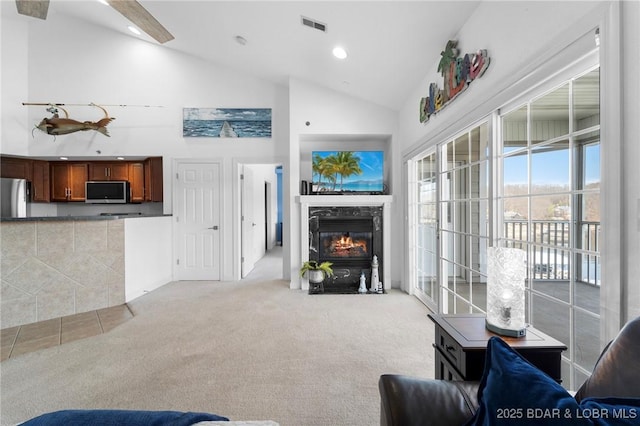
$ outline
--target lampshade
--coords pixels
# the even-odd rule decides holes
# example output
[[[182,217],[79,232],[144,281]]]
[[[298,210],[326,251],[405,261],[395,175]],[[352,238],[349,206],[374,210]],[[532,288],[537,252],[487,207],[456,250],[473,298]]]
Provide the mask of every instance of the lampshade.
[[[526,252],[520,249],[500,247],[491,247],[488,249],[487,310],[486,328],[491,331],[505,336],[520,337],[526,335],[525,311]]]

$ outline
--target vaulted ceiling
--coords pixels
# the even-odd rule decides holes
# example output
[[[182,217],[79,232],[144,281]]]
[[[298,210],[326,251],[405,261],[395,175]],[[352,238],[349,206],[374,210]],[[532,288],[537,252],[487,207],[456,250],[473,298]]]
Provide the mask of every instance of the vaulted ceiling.
[[[292,78],[312,83],[398,110],[409,95],[429,73],[434,72],[446,42],[454,37],[481,1],[201,1],[141,0],[139,1],[175,38],[163,44],[164,48],[177,50],[284,86]],[[114,9],[93,0],[71,1],[51,0],[47,19],[52,20],[65,15],[151,42],[158,43],[146,34],[137,37],[126,28],[131,23]],[[347,50],[348,58],[337,60],[331,50],[338,45]],[[326,32],[302,24],[303,17],[325,25]],[[467,46],[469,51],[484,46]]]

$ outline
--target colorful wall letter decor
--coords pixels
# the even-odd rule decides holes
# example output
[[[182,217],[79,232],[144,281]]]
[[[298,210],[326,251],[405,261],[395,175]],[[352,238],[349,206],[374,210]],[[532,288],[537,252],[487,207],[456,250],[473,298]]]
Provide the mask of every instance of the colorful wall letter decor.
[[[480,50],[475,53],[467,53],[462,57],[458,57],[457,40],[448,40],[445,50],[440,53],[442,57],[438,65],[438,71],[444,76],[443,88],[441,88],[434,82],[429,85],[429,90],[428,97],[421,98],[420,105],[420,122],[423,123],[429,120],[430,116],[438,112],[458,95],[465,90],[471,82],[477,78],[482,76],[490,64],[490,59],[486,50]]]

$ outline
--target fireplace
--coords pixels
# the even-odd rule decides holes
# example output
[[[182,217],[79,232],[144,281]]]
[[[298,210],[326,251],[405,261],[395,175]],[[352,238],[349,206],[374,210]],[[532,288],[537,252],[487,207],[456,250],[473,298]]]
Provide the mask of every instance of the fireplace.
[[[383,239],[382,220],[383,208],[379,206],[366,206],[362,207],[309,207],[309,260],[328,261],[333,264],[334,276],[327,278],[323,284],[325,293],[358,293],[360,277],[364,271],[368,289],[371,285],[371,265],[374,254],[379,258],[378,276],[383,277]]]

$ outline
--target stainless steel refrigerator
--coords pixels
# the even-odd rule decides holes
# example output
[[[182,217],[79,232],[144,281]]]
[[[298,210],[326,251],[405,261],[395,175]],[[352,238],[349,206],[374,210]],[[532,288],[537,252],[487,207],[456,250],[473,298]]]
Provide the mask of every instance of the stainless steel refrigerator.
[[[0,178],[0,207],[1,217],[27,217],[29,212],[28,204],[30,200],[30,189],[28,181],[24,179],[18,179]]]

